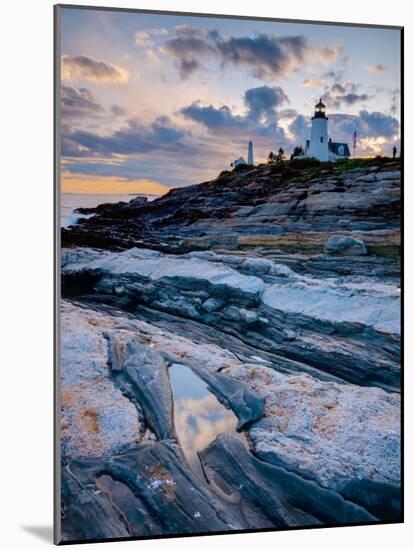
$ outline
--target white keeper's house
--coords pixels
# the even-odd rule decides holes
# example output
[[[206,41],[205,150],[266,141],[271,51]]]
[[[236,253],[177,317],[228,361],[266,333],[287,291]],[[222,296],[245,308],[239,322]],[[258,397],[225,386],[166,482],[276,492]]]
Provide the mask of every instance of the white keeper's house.
[[[320,102],[315,105],[315,110],[313,118],[312,116],[311,134],[310,139],[306,140],[306,144],[303,157],[313,157],[318,159],[321,161],[334,161],[340,159],[345,159],[350,157],[350,151],[347,143],[343,143],[333,142],[328,133],[328,118],[326,115],[326,107],[320,98]]]

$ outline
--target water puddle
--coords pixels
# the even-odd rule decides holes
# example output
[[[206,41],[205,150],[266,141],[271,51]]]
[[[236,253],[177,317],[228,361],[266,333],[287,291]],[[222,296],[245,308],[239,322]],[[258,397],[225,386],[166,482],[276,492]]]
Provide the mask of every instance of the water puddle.
[[[209,392],[208,385],[187,366],[180,364],[173,364],[169,369],[169,373],[174,401],[174,422],[178,439],[184,453],[191,467],[203,478],[203,473],[199,458],[197,453],[205,448],[221,433],[228,433],[244,439],[244,436],[236,431],[237,421],[236,415],[219,402],[213,393]]]

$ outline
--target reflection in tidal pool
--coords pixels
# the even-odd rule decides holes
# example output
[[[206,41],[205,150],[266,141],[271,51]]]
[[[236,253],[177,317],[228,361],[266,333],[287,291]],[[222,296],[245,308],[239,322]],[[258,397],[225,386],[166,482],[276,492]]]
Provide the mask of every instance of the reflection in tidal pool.
[[[170,378],[174,401],[174,423],[179,442],[189,463],[195,471],[202,475],[201,467],[197,452],[207,447],[215,438],[218,434],[226,432],[235,435],[240,435],[236,432],[237,418],[233,412],[222,405],[209,390],[207,384],[188,367],[180,364],[173,364],[169,369]]]

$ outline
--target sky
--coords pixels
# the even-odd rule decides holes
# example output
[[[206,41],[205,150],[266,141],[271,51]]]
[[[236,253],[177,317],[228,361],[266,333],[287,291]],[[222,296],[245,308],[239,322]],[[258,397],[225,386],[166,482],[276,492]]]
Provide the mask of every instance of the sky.
[[[351,144],[353,131],[358,132],[356,156],[391,155],[393,146],[400,148],[400,30],[250,20],[61,8],[61,187],[63,192],[96,193],[141,193],[162,194],[170,189],[213,179],[236,158],[247,157],[248,140],[253,140],[255,162],[265,161],[269,152],[282,148],[289,155],[296,145],[304,145],[309,136],[311,118],[315,104],[321,97],[327,106],[328,132],[332,140]]]

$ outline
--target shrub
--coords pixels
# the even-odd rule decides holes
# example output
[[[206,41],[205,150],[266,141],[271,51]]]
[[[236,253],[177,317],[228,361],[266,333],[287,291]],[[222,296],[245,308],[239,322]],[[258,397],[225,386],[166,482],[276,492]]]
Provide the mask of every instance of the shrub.
[[[252,168],[252,165],[246,164],[238,164],[240,165],[235,166],[233,170],[236,171],[242,171],[247,170]]]
[[[232,172],[228,170],[224,170],[220,172],[218,176],[218,179],[226,176],[230,174]]]
[[[311,157],[307,158],[300,159],[294,158],[289,163],[292,168],[302,170],[302,169],[318,167],[321,165],[321,161],[315,158]]]

